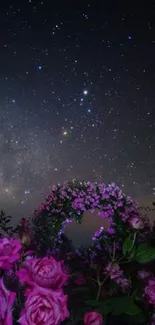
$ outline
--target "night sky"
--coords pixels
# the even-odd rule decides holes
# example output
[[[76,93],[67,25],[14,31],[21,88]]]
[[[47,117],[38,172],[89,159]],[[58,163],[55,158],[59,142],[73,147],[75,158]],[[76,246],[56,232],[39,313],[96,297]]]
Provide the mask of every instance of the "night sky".
[[[50,189],[53,184],[73,179],[95,181],[108,183],[112,181],[122,186],[123,190],[134,197],[153,194],[155,184],[155,24],[154,20],[155,6],[151,6],[147,0],[146,7],[134,7],[115,1],[40,1],[27,0],[17,1],[7,1],[1,1],[0,8],[0,206],[17,217],[28,213],[37,207],[43,197],[50,193]]]

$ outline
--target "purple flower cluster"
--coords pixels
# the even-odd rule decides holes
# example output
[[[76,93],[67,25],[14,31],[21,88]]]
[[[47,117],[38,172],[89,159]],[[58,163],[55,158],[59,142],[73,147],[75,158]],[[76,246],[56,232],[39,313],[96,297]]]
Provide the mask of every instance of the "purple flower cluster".
[[[154,306],[155,308],[155,278],[151,278],[153,279],[149,279],[144,291],[146,299],[147,299],[148,303]]]
[[[110,253],[113,239],[116,238],[116,243],[122,244],[119,240],[120,232],[122,230],[122,235],[126,227],[132,230],[134,228],[143,229],[143,220],[139,213],[138,208],[131,198],[125,195],[120,188],[113,183],[108,185],[86,182],[80,182],[72,181],[71,183],[67,182],[62,185],[53,186],[50,195],[46,198],[45,203],[40,205],[39,209],[35,211],[35,214],[32,222],[34,222],[34,228],[40,231],[45,237],[45,233],[44,229],[51,227],[51,233],[54,237],[55,247],[62,244],[62,240],[61,240],[66,224],[71,222],[74,218],[80,222],[85,211],[89,211],[93,212],[97,209],[99,217],[101,217],[106,225],[102,226],[98,231],[96,231],[92,238],[96,243],[103,239],[107,241],[109,248],[106,246],[105,250]],[[47,215],[47,225],[45,226],[46,221],[44,215]],[[117,237],[117,232],[119,229],[119,234]],[[56,223],[58,226],[55,227]]]
[[[108,185],[102,184],[81,182],[77,182],[73,181],[72,183],[66,183],[62,185],[53,186],[51,194],[47,197],[45,203],[40,205],[38,211],[35,211],[35,217],[41,213],[41,212],[46,210],[52,217],[57,215],[68,218],[72,218],[72,214],[82,215],[84,211],[89,210],[93,212],[95,209],[99,209],[99,216],[105,219],[109,222],[111,226],[107,231],[111,234],[114,233],[114,228],[115,224],[114,217],[117,211],[117,213],[123,222],[127,222],[129,220],[129,224],[133,227],[134,225],[142,227],[141,220],[137,207],[133,201],[122,192],[120,188],[113,183]]]
[[[112,280],[120,286],[123,291],[124,291],[129,288],[130,284],[129,280],[125,278],[123,272],[120,268],[118,264],[113,264],[109,263],[106,267],[105,270],[105,274],[109,276],[111,280]]]

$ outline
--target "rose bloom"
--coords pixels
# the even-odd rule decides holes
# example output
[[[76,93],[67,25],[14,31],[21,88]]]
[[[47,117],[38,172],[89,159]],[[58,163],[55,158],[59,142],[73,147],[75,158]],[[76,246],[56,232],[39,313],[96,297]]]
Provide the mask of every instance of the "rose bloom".
[[[17,239],[9,238],[3,238],[1,239],[0,240],[0,268],[5,269],[3,270],[12,268],[12,266],[18,259],[19,261],[20,255],[20,251],[22,247],[21,241]]]
[[[13,324],[12,317],[12,307],[14,303],[16,295],[14,292],[11,292],[7,291],[3,283],[2,279],[0,279],[0,324],[3,325],[11,325]]]
[[[148,281],[148,285],[146,286],[144,291],[145,293],[145,295],[147,299],[150,304],[154,305],[155,308],[155,279],[152,279]]]
[[[143,220],[139,217],[133,217],[129,218],[128,222],[131,227],[135,229],[140,229],[144,228],[144,224]]]
[[[34,325],[32,324],[39,325],[58,325],[70,316],[68,311],[67,308],[67,297],[63,292],[61,289],[55,291],[43,288],[36,285],[32,290],[27,291],[27,298],[25,303],[25,307],[22,311],[20,319],[17,321],[22,325]]]
[[[84,315],[84,324],[87,325],[102,325],[103,323],[103,318],[101,314],[97,312],[93,311],[95,312],[89,312]]]
[[[52,257],[45,257],[43,258],[33,258],[25,261],[25,268],[21,268],[17,273],[17,275],[19,279],[22,284],[27,284],[31,286],[35,283],[42,287],[54,289],[54,290],[57,289],[61,288],[68,279],[69,275],[64,272],[63,269],[63,261],[59,262],[58,262]]]

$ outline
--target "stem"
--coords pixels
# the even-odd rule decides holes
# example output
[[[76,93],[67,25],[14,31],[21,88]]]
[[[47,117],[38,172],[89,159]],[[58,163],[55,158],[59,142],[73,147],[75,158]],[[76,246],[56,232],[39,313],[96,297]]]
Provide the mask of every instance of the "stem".
[[[105,243],[110,257],[112,260],[112,257],[109,251],[109,247],[104,237],[103,240]]]
[[[133,247],[134,247],[136,239],[137,234],[137,230],[134,234],[133,241],[131,249],[131,251]]]
[[[101,289],[100,275],[100,268],[97,272],[97,279],[98,289],[97,293],[96,300],[98,300],[100,295]]]
[[[99,274],[100,270],[99,269],[97,277],[97,281],[96,281],[98,284],[98,289],[96,298],[97,302],[99,300],[102,287],[108,277],[107,275],[101,283],[100,280]]]
[[[135,289],[135,290],[131,296],[131,298],[134,298],[138,290],[139,289]]]
[[[101,283],[98,288],[96,299],[98,301],[100,296],[101,290],[101,286],[102,288]]]
[[[114,241],[113,246],[113,252],[112,257],[112,261],[113,263],[115,259],[115,255],[116,245]]]
[[[127,261],[121,262],[120,263],[120,264],[124,264],[129,263],[135,260],[135,256],[133,259]]]
[[[21,299],[20,292],[18,289],[17,294],[17,304],[20,305],[21,305]],[[18,266],[16,262],[15,264],[15,270],[17,273],[18,270]]]
[[[98,283],[97,280],[91,277],[90,277],[87,279],[94,281],[96,283]]]

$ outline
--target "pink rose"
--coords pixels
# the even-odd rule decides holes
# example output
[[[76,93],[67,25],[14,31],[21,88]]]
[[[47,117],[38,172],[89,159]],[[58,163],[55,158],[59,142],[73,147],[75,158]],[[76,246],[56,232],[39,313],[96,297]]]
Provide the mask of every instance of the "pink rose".
[[[13,321],[12,320],[12,307],[15,300],[16,294],[13,292],[11,292],[7,291],[3,283],[2,279],[0,279],[0,324],[3,325],[12,325]]]
[[[102,325],[103,323],[103,318],[101,314],[97,312],[93,311],[95,312],[89,312],[84,315],[84,324],[87,325]]]
[[[143,220],[139,217],[133,217],[129,218],[128,222],[131,227],[135,229],[140,229],[144,228],[144,224]]]
[[[57,289],[61,288],[68,279],[70,277],[63,270],[63,262],[58,262],[52,257],[45,257],[43,258],[33,258],[26,261],[25,262],[25,267],[27,268],[21,268],[17,273],[19,279],[22,284],[27,284],[31,286],[32,286],[34,282],[40,286],[43,287],[48,288]]]
[[[149,280],[148,283],[148,284],[145,288],[145,295],[147,299],[150,304],[154,305],[155,308],[155,279],[151,279],[153,280]]]
[[[67,309],[67,297],[63,292],[61,289],[55,291],[47,289],[37,286],[36,286],[31,290],[27,291],[27,298],[25,303],[25,307],[22,311],[20,319],[17,321],[22,325],[58,325],[62,323],[65,319],[69,317],[69,313]]]
[[[3,270],[12,268],[12,266],[18,259],[19,261],[20,255],[20,251],[22,247],[21,241],[17,239],[9,238],[3,238],[1,239],[0,240],[0,268],[5,269]]]

